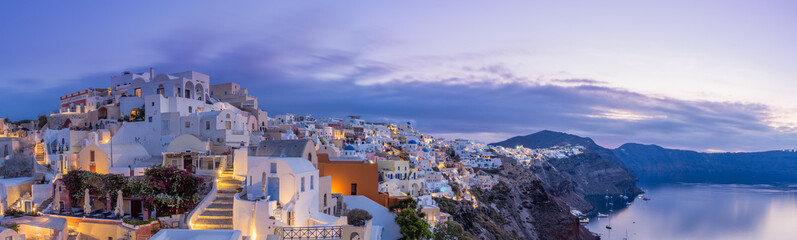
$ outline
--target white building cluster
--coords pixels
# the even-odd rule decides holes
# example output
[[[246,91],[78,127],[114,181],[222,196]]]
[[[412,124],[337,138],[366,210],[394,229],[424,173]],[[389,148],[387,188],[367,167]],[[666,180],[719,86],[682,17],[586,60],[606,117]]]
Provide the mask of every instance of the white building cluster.
[[[151,69],[140,73],[125,72],[111,77],[108,88],[90,88],[61,96],[59,110],[47,117],[47,122],[12,123],[0,118],[0,155],[4,161],[25,155],[36,159],[33,177],[11,178],[0,181],[5,202],[0,202],[1,211],[19,210],[28,214],[41,213],[53,218],[70,218],[68,229],[60,228],[53,230],[51,235],[77,235],[93,239],[123,239],[128,238],[179,239],[197,237],[212,239],[277,239],[288,236],[302,235],[320,239],[350,239],[396,239],[400,236],[393,214],[386,207],[402,198],[416,198],[431,224],[449,220],[449,215],[440,211],[434,197],[476,201],[470,193],[471,186],[488,191],[496,183],[492,176],[480,170],[497,171],[501,169],[500,155],[512,156],[522,162],[534,156],[549,157],[580,153],[578,146],[539,150],[496,148],[475,141],[438,139],[415,130],[412,122],[392,123],[370,122],[357,116],[316,118],[308,114],[281,114],[271,118],[249,91],[235,83],[214,84],[209,75],[193,71],[157,74]],[[113,204],[95,199],[81,204],[70,202],[72,209],[64,209],[70,194],[63,189],[66,174],[78,170],[102,174],[118,174],[127,178],[140,178],[152,166],[172,167],[194,175],[207,177],[212,188],[195,207],[187,212],[163,217],[136,208],[132,202],[143,199],[119,199],[120,216],[97,218],[96,212],[107,213]],[[362,224],[349,224],[346,214],[354,208],[365,209],[375,217]],[[156,217],[169,228],[153,236],[152,224],[130,225],[130,221],[144,221]]]
[[[491,146],[491,148],[496,154],[511,157],[525,166],[534,165],[539,166],[544,161],[551,159],[560,159],[582,154],[584,151],[584,147],[579,145],[565,145],[563,146],[556,146],[548,148],[528,148],[521,146],[517,146],[513,148],[507,148],[500,146]]]

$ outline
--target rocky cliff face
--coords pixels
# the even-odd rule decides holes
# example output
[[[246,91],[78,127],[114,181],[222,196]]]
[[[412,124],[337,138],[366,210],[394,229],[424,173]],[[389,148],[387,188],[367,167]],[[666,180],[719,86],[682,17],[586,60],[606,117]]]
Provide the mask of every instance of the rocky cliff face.
[[[529,148],[546,148],[565,145],[579,145],[585,147],[585,153],[566,158],[556,159],[550,159],[541,166],[537,166],[530,168],[550,193],[566,202],[569,206],[580,211],[585,212],[593,210],[593,206],[585,200],[598,196],[623,194],[632,196],[642,192],[636,185],[637,177],[612,151],[596,144],[592,139],[564,133],[545,130],[531,135],[514,137],[502,142],[490,144],[508,147],[513,147],[520,145]]]
[[[442,211],[450,213],[454,219],[462,224],[466,231],[481,239],[597,239],[587,229],[580,225],[577,218],[569,213],[570,209],[567,204],[547,192],[543,186],[542,181],[534,176],[530,170],[521,166],[513,160],[508,158],[503,158],[503,169],[492,177],[499,182],[489,191],[471,190],[478,203],[476,208],[466,202],[462,202],[445,199],[437,199]]]

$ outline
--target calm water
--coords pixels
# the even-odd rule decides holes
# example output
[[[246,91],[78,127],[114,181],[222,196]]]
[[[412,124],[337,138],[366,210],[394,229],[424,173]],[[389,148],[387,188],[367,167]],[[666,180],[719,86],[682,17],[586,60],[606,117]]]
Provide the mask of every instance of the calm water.
[[[760,185],[721,185],[699,184],[672,184],[647,188],[645,196],[651,198],[649,202],[638,198],[627,208],[615,211],[609,218],[592,219],[587,228],[602,235],[602,239],[621,239],[627,235],[629,239],[732,239],[797,239],[797,187],[782,188]],[[613,229],[609,230],[604,227],[610,223]]]

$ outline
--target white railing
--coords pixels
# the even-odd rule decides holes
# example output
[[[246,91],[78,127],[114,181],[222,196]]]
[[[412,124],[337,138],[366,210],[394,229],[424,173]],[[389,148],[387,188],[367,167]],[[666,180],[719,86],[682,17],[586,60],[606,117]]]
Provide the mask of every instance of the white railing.
[[[186,218],[186,226],[188,226],[188,229],[193,229],[193,224],[206,209],[215,199],[217,194],[217,179],[215,176],[212,181],[213,183],[212,187],[209,193],[205,197],[189,214]]]

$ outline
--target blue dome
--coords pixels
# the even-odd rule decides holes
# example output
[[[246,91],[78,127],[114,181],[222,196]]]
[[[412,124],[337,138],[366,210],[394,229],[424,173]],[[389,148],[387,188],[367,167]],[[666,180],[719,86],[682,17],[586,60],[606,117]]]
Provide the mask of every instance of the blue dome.
[[[352,145],[348,145],[343,149],[346,150],[356,150],[355,147],[352,146]]]
[[[407,143],[410,144],[416,144],[418,143],[414,140],[411,140]]]
[[[429,152],[429,149],[425,148],[423,148],[422,151],[425,152]]]

